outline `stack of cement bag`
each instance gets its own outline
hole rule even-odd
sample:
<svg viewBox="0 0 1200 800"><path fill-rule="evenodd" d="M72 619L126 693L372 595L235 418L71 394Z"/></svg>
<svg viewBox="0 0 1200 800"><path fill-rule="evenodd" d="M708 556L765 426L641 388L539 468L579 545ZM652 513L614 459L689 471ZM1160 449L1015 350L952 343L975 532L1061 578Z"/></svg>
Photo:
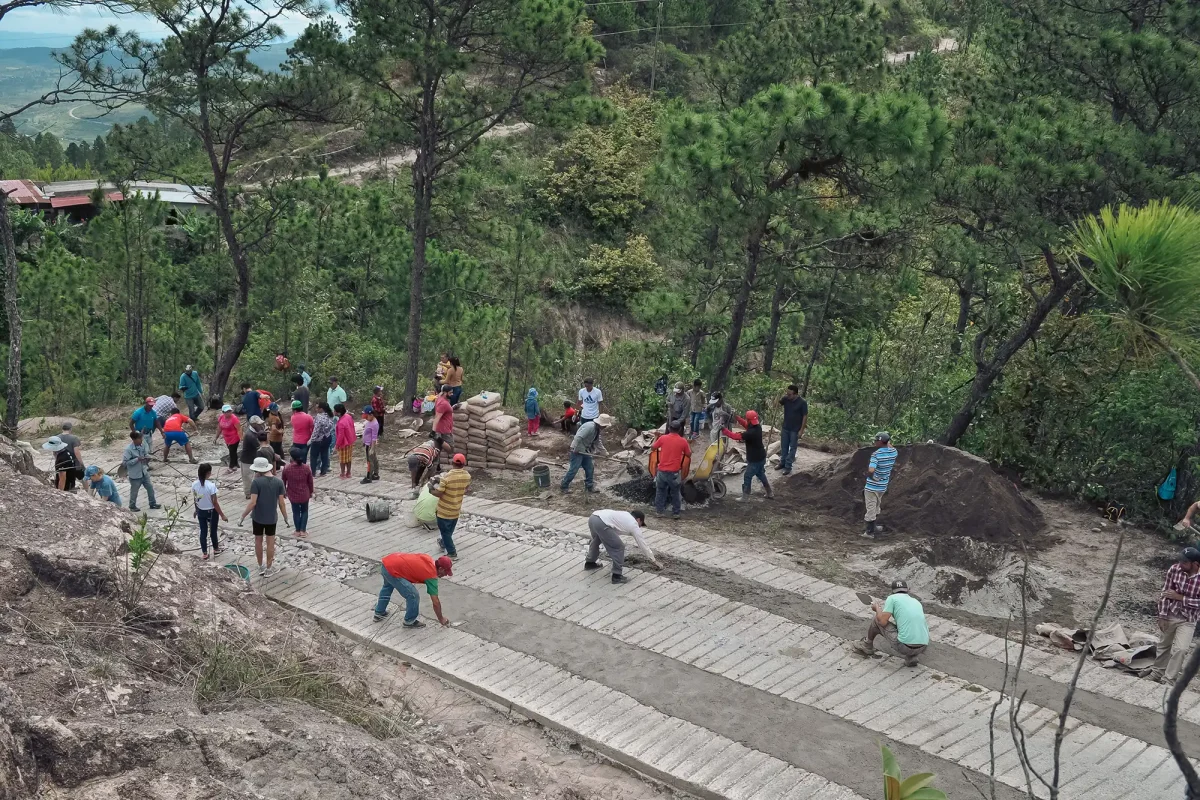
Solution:
<svg viewBox="0 0 1200 800"><path fill-rule="evenodd" d="M465 402L461 402L453 408L454 427L454 453L467 455L467 451L469 424L469 415L468 406ZM451 462L451 455L443 452L441 458L443 469Z"/></svg>
<svg viewBox="0 0 1200 800"><path fill-rule="evenodd" d="M482 467L487 465L489 447L487 433L487 424L502 415L501 396L498 392L483 392L470 398L461 405L466 410L467 420L460 436L458 416L455 421L456 445L461 441L469 464Z"/></svg>
<svg viewBox="0 0 1200 800"><path fill-rule="evenodd" d="M501 414L489 420L485 424L487 448L487 456L486 467L494 469L502 469L507 467L507 459L512 452L518 449L520 442L520 421L515 417Z"/></svg>

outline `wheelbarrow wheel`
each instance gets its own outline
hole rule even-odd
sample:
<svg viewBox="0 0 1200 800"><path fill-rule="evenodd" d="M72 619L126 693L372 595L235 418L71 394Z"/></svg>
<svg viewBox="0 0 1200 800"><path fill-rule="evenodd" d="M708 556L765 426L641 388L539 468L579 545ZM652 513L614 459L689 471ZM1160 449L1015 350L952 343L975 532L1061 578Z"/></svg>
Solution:
<svg viewBox="0 0 1200 800"><path fill-rule="evenodd" d="M722 479L714 477L711 482L712 488L712 498L717 500L721 499L726 495L727 491L726 485Z"/></svg>

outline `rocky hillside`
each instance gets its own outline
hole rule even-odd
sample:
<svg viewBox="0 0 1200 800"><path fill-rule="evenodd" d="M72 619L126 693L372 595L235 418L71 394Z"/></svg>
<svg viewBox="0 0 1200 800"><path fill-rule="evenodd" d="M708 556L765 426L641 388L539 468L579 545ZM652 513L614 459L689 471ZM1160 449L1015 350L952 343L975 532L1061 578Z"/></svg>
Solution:
<svg viewBox="0 0 1200 800"><path fill-rule="evenodd" d="M0 800L71 797L81 800L137 796L163 799L267 797L278 798L494 798L514 796L478 763L457 756L452 738L430 735L411 710L375 701L364 677L337 638L248 591L236 575L175 552L149 553L140 572L130 570L131 517L81 495L53 491L36 474L20 474L11 464L27 467L8 442L0 441L0 636Z"/></svg>

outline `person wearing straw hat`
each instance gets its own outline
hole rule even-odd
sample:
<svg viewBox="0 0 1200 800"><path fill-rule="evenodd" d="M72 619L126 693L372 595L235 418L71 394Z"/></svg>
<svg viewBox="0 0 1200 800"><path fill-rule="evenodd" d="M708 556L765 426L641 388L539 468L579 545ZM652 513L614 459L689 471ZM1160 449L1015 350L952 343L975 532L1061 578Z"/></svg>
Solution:
<svg viewBox="0 0 1200 800"><path fill-rule="evenodd" d="M81 449L81 441L79 437L73 434L73 423L69 421L62 423L62 431L59 435L59 438L70 447L76 463L79 466L76 473L76 479L79 480L83 478L83 467L84 461Z"/></svg>
<svg viewBox="0 0 1200 800"><path fill-rule="evenodd" d="M76 475L77 469L80 465L76 464L72 449L58 436L52 436L42 445L42 449L54 454L55 462L55 473L54 484L59 490L72 491L76 488Z"/></svg>
<svg viewBox="0 0 1200 800"><path fill-rule="evenodd" d="M274 475L274 465L269 459L259 456L249 468L256 474L250 488L250 499L239 521L239 526L243 524L247 515L251 516L253 533L255 541L255 554L260 576L270 577L275 551L275 537L279 516L282 515L285 526L289 523L287 509L284 500L286 491L283 481Z"/></svg>
<svg viewBox="0 0 1200 800"><path fill-rule="evenodd" d="M584 470L586 491L590 493L600 492L594 485L594 455L598 453L606 453L601 438L602 431L611 426L613 420L609 414L601 414L594 419L587 419L580 426L571 443L569 466L561 481L560 490L562 494L567 494L571 484L581 466Z"/></svg>

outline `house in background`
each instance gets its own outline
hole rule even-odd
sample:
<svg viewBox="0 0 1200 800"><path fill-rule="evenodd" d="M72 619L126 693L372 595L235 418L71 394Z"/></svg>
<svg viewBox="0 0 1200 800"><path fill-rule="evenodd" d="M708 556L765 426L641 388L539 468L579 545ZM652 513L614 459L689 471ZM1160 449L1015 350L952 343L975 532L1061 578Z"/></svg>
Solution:
<svg viewBox="0 0 1200 800"><path fill-rule="evenodd" d="M154 197L157 193L160 200L171 206L176 215L186 213L207 213L211 211L210 203L204 195L205 187L197 187L196 191L186 185L166 182L134 181L124 186L125 194L115 184L93 180L61 181L38 185L28 180L0 180L0 190L8 193L10 203L32 211L43 211L52 216L64 215L76 223L95 217L99 210L94 201L99 189L108 202L124 202L126 192L130 196Z"/></svg>

